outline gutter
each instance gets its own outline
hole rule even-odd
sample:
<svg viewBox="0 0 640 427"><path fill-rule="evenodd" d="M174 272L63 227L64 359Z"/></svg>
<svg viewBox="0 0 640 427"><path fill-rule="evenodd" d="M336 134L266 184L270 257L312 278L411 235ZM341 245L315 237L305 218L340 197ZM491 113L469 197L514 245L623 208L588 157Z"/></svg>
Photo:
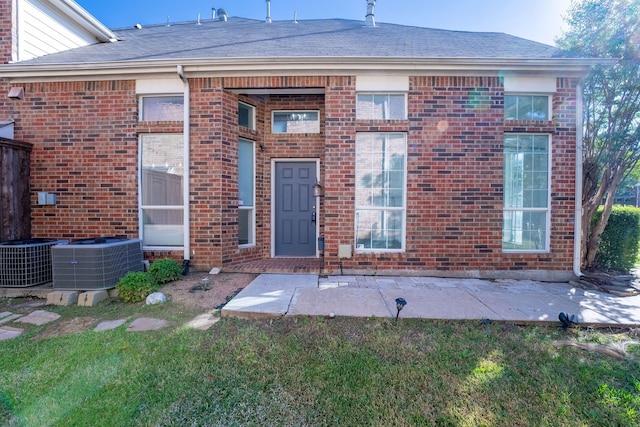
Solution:
<svg viewBox="0 0 640 427"><path fill-rule="evenodd" d="M184 158L186 159L184 167L184 179L183 186L184 196L186 199L184 221L184 251L183 258L188 266L190 259L191 252L190 241L190 88L188 80L185 76L183 65L177 65L177 74L184 84L184 117L183 124Z"/></svg>
<svg viewBox="0 0 640 427"><path fill-rule="evenodd" d="M448 73L457 75L490 76L503 75L510 72L552 74L565 77L584 77L586 69L593 65L607 63L601 59L540 59L536 60L518 59L439 58L340 57L238 57L236 58L204 58L121 61L68 63L42 63L42 59L4 65L0 66L0 78L6 78L16 82L73 80L73 78L90 76L92 80L123 80L151 74L174 74L177 65L189 69L189 74L194 77L221 75L253 75L257 72L273 75L279 75L283 73L287 75L341 75L362 72L379 73L382 68L387 73L422 75L442 75Z"/></svg>
<svg viewBox="0 0 640 427"><path fill-rule="evenodd" d="M584 122L583 90L582 83L579 83L576 88L576 179L575 208L574 242L573 259L573 272L578 279L584 275L581 271L581 261L582 217L582 199L583 185L582 181L583 169L583 131Z"/></svg>

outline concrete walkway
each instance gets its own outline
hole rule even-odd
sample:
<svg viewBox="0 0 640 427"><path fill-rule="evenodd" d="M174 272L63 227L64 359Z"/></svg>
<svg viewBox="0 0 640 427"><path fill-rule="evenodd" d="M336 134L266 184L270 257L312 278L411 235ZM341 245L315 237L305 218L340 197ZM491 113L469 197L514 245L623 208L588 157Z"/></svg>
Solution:
<svg viewBox="0 0 640 427"><path fill-rule="evenodd" d="M581 326L615 327L640 325L640 296L630 297L617 297L610 294L576 288L566 283L551 283L516 280L451 279L424 277L341 276L319 277L315 274L295 275L273 274L262 274L230 301L222 310L222 315L252 319L265 319L301 315L321 316L382 317L396 317L396 298L403 298L408 302L400 314L400 318L495 320L516 323L559 323L557 315L561 312L577 315Z"/></svg>

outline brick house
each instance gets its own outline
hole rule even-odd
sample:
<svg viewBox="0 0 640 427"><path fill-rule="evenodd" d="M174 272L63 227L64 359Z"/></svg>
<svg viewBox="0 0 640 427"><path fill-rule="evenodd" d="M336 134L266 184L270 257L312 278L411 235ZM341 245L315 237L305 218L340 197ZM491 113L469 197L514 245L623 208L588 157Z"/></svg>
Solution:
<svg viewBox="0 0 640 427"><path fill-rule="evenodd" d="M325 273L434 275L438 276L567 280L576 272L579 229L580 160L576 148L580 143L580 81L593 59L568 57L556 48L504 34L461 32L374 23L372 0L364 21L322 20L266 22L218 14L209 20L108 30L71 0L0 0L0 115L0 121L13 124L13 138L32 144L32 237L74 239L110 235L141 237L147 259L169 256L190 261L195 269L225 268L293 258L313 260ZM37 9L67 30L49 34L54 41L76 37L76 46L62 44L47 52L31 52L23 46L42 44L22 29L36 27L26 14L11 8ZM56 204L38 204L39 191L57 195ZM15 43L21 33L30 43Z"/></svg>

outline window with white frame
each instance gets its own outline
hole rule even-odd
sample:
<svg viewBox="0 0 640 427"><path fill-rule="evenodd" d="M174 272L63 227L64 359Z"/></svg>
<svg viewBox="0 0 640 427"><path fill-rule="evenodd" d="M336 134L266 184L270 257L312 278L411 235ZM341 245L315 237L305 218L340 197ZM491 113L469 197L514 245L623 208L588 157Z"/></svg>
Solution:
<svg viewBox="0 0 640 427"><path fill-rule="evenodd" d="M506 94L504 98L504 116L505 120L524 120L545 121L549 120L550 114L550 96L546 95L510 95Z"/></svg>
<svg viewBox="0 0 640 427"><path fill-rule="evenodd" d="M391 251L399 251L404 249L405 243L406 175L406 133L357 133L356 138L356 239L356 250Z"/></svg>
<svg viewBox="0 0 640 427"><path fill-rule="evenodd" d="M238 124L251 130L255 130L255 107L251 105L242 102L238 102Z"/></svg>
<svg viewBox="0 0 640 427"><path fill-rule="evenodd" d="M140 181L139 185L140 199L141 236L145 247L182 247L184 243L184 218L185 208L184 185L184 170L185 158L183 134L141 134L140 139Z"/></svg>
<svg viewBox="0 0 640 427"><path fill-rule="evenodd" d="M504 138L504 196L502 246L504 251L549 251L550 191L550 136L543 134L507 134Z"/></svg>
<svg viewBox="0 0 640 427"><path fill-rule="evenodd" d="M393 94L359 93L357 97L356 118L364 120L402 120L407 119L406 94Z"/></svg>
<svg viewBox="0 0 640 427"><path fill-rule="evenodd" d="M320 133L319 111L274 111L272 114L272 129L273 133Z"/></svg>
<svg viewBox="0 0 640 427"><path fill-rule="evenodd" d="M255 142L240 138L238 152L238 187L239 191L238 210L238 232L239 246L246 246L255 245L255 146Z"/></svg>
<svg viewBox="0 0 640 427"><path fill-rule="evenodd" d="M184 96L182 95L146 96L141 96L140 101L140 121L184 121Z"/></svg>

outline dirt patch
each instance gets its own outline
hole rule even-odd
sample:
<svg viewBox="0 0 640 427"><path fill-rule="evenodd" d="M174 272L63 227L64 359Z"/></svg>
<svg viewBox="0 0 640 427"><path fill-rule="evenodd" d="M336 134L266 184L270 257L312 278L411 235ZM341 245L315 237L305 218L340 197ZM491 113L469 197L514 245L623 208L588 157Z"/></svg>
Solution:
<svg viewBox="0 0 640 427"><path fill-rule="evenodd" d="M201 309L207 311L211 311L226 303L233 296L243 289L257 277L257 274L237 273L222 273L215 275L211 275L206 272L192 272L179 281L170 283L163 286L159 291L166 295L169 300L182 305L187 308ZM209 278L208 284L202 279Z"/></svg>
<svg viewBox="0 0 640 427"><path fill-rule="evenodd" d="M78 317L72 319L53 324L48 327L33 338L35 340L39 340L43 339L63 336L84 331L90 328L96 324L97 319L92 317Z"/></svg>

